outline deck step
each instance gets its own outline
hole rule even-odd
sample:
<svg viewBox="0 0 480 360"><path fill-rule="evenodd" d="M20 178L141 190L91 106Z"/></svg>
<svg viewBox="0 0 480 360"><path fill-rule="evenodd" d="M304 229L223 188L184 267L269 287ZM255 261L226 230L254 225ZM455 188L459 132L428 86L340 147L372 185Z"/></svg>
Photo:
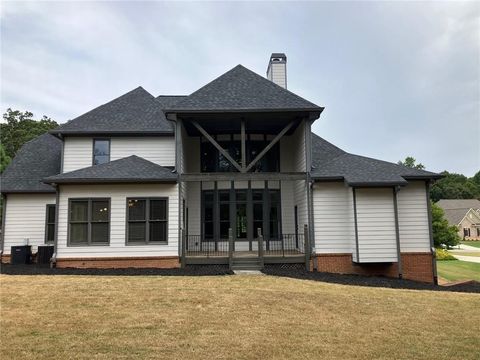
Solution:
<svg viewBox="0 0 480 360"><path fill-rule="evenodd" d="M256 257L234 257L232 262L231 269L234 270L260 270L263 268L262 263L260 258Z"/></svg>

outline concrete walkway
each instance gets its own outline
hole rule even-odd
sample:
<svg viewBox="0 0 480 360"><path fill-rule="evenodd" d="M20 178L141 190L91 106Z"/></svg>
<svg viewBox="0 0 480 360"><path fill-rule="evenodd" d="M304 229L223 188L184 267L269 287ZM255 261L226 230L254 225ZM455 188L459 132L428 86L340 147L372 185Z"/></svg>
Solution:
<svg viewBox="0 0 480 360"><path fill-rule="evenodd" d="M475 247L463 244L459 244L459 246L458 246L460 250L465 250L471 252L480 252L480 248Z"/></svg>
<svg viewBox="0 0 480 360"><path fill-rule="evenodd" d="M480 257L468 256L463 256L455 254L451 254L457 259L463 261L469 262L480 263Z"/></svg>

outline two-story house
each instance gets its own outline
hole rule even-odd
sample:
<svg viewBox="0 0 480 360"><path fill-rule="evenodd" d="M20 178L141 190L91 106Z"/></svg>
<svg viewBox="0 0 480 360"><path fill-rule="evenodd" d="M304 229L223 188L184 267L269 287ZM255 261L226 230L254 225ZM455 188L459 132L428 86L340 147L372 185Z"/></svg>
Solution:
<svg viewBox="0 0 480 360"><path fill-rule="evenodd" d="M187 96L153 96L140 87L96 108L25 144L2 176L2 193L5 198L2 239L2 261L9 261L10 247L28 242L34 247L47 243L55 247L51 263L59 267L175 267L193 264L227 264L233 268L261 268L266 264L301 263L311 270L346 273L378 274L433 282L435 274L428 192L430 181L440 176L433 173L347 153L311 132L312 124L318 119L324 109L287 90L286 55L272 53L265 78L239 65Z"/></svg>

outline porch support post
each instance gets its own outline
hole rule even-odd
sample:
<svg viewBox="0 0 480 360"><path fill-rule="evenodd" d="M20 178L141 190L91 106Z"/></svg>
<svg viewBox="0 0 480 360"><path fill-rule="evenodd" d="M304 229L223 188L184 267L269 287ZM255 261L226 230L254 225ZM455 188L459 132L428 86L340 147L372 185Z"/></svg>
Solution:
<svg viewBox="0 0 480 360"><path fill-rule="evenodd" d="M269 144L257 155L253 161L249 164L245 170L247 172L262 158L283 136L295 123L294 121L291 121L285 128L281 130Z"/></svg>
<svg viewBox="0 0 480 360"><path fill-rule="evenodd" d="M220 153L239 171L241 172L245 172L245 169L241 169L243 168L231 157L229 153L218 144L213 137L204 130L196 121L192 121L192 123L203 136L205 136L210 143L215 146Z"/></svg>
<svg viewBox="0 0 480 360"><path fill-rule="evenodd" d="M241 166L244 172L245 172L246 164L246 144L245 125L245 120L242 119L241 122Z"/></svg>
<svg viewBox="0 0 480 360"><path fill-rule="evenodd" d="M311 250L309 238L309 233L308 226L306 223L304 226L304 239L305 245L304 243L305 253L305 267L306 271L309 271L310 269L310 264Z"/></svg>
<svg viewBox="0 0 480 360"><path fill-rule="evenodd" d="M234 247L233 241L232 230L230 227L228 230L228 239L229 245L228 249L229 253L229 267L231 270L233 263L233 245Z"/></svg>
<svg viewBox="0 0 480 360"><path fill-rule="evenodd" d="M401 247L400 246L399 224L398 213L398 209L397 194L399 190L396 186L393 189L394 217L395 215L395 232L396 236L397 254L398 272L398 276L401 280L403 274L402 269Z"/></svg>
<svg viewBox="0 0 480 360"><path fill-rule="evenodd" d="M258 244L258 255L260 260L260 264L263 269L264 266L264 257L263 240L263 236L260 228L257 228Z"/></svg>

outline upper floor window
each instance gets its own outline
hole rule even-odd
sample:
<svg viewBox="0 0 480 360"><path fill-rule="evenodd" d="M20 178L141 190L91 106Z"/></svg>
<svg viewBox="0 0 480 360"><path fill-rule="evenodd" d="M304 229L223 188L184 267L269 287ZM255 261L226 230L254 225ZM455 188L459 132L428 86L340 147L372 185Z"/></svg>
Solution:
<svg viewBox="0 0 480 360"><path fill-rule="evenodd" d="M206 141L201 143L201 172L236 172L237 170L210 142ZM253 167L251 172L276 172L280 171L280 156L279 145L277 142ZM247 165L268 145L269 141L257 140L246 140L246 159ZM241 164L241 145L240 141L232 141L227 142L223 141L218 141L219 145L222 146L237 163Z"/></svg>
<svg viewBox="0 0 480 360"><path fill-rule="evenodd" d="M93 165L97 165L107 163L110 161L110 140L108 139L94 139L93 146Z"/></svg>

